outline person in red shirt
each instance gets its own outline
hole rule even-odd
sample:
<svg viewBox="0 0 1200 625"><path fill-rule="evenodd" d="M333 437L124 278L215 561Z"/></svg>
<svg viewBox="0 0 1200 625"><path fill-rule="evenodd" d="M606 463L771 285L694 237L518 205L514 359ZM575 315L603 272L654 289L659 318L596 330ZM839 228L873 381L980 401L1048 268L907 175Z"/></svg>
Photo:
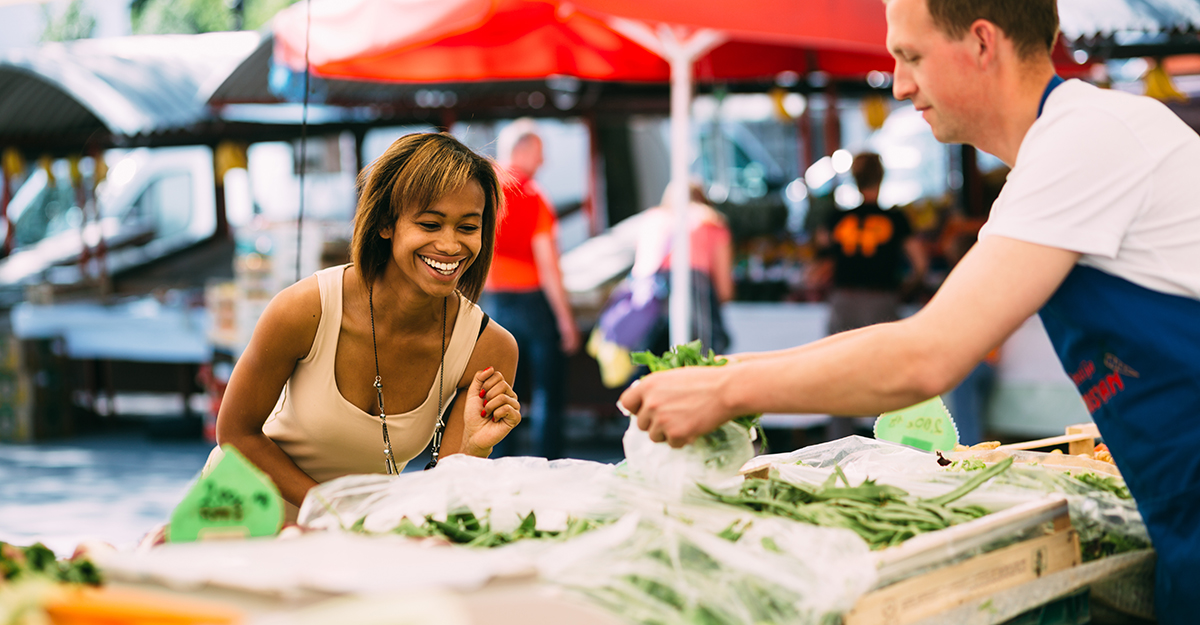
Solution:
<svg viewBox="0 0 1200 625"><path fill-rule="evenodd" d="M506 211L500 223L493 262L480 303L486 312L516 338L519 348L518 380L529 380L529 409L525 417L529 427L530 453L553 459L562 456L567 356L579 350L580 338L563 284L555 235L557 222L555 212L533 178L543 162L543 145L533 120L519 119L504 128L497 139L498 159L512 179L504 188ZM513 451L502 446L497 455Z"/></svg>

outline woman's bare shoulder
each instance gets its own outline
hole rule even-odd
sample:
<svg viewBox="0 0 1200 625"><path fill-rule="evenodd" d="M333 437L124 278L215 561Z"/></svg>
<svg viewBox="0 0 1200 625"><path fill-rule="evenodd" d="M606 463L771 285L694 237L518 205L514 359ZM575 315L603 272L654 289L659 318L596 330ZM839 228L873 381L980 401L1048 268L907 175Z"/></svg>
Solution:
<svg viewBox="0 0 1200 625"><path fill-rule="evenodd" d="M255 326L255 338L261 337L274 350L283 350L288 353L297 352L299 358L307 354L314 340L322 316L322 305L319 287L316 276L310 276L280 291L270 302Z"/></svg>

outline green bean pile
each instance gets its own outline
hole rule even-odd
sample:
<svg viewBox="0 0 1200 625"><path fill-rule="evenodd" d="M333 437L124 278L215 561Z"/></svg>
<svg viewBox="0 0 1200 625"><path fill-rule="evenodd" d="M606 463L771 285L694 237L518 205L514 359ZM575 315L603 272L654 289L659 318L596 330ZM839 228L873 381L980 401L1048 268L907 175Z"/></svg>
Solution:
<svg viewBox="0 0 1200 625"><path fill-rule="evenodd" d="M724 495L701 485L702 490L720 502L823 527L839 527L853 530L874 550L896 545L919 534L939 530L984 516L989 511L977 505L957 506L948 505L1008 468L1014 460L1010 457L975 474L964 484L941 496L925 499L912 498L903 489L866 480L858 486L851 486L839 466L823 485L816 487L793 483L773 478L755 478L744 480L738 495ZM735 541L741 534L732 526L722 534ZM836 486L839 478L844 486Z"/></svg>

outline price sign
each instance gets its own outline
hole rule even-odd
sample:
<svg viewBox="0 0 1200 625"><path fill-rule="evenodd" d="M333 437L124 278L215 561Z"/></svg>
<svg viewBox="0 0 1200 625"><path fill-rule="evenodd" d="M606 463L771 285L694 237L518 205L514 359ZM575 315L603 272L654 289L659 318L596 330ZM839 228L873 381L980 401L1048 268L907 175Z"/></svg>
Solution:
<svg viewBox="0 0 1200 625"><path fill-rule="evenodd" d="M169 542L187 542L215 538L240 538L276 535L279 531L283 520L283 500L273 482L233 447L225 444L221 448L223 455L209 473L203 476L193 485L172 514L166 536Z"/></svg>
<svg viewBox="0 0 1200 625"><path fill-rule="evenodd" d="M937 397L904 409L879 415L874 427L874 432L877 439L900 443L928 451L951 451L958 442L958 431L940 396Z"/></svg>

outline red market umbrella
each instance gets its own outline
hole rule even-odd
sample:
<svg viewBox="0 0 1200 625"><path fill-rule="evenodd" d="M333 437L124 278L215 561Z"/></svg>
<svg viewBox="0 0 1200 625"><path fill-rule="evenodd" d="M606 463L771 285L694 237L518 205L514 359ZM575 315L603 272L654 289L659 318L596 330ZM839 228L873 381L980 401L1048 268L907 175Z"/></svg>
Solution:
<svg viewBox="0 0 1200 625"><path fill-rule="evenodd" d="M407 82L449 82L491 80L539 79L554 75L568 75L583 79L658 82L667 80L670 70L663 59L608 26L600 18L575 11L566 4L541 0L356 0L349 2L313 2L309 56L312 73L329 78ZM281 12L273 24L276 59L299 71L303 69L306 17L303 3Z"/></svg>

